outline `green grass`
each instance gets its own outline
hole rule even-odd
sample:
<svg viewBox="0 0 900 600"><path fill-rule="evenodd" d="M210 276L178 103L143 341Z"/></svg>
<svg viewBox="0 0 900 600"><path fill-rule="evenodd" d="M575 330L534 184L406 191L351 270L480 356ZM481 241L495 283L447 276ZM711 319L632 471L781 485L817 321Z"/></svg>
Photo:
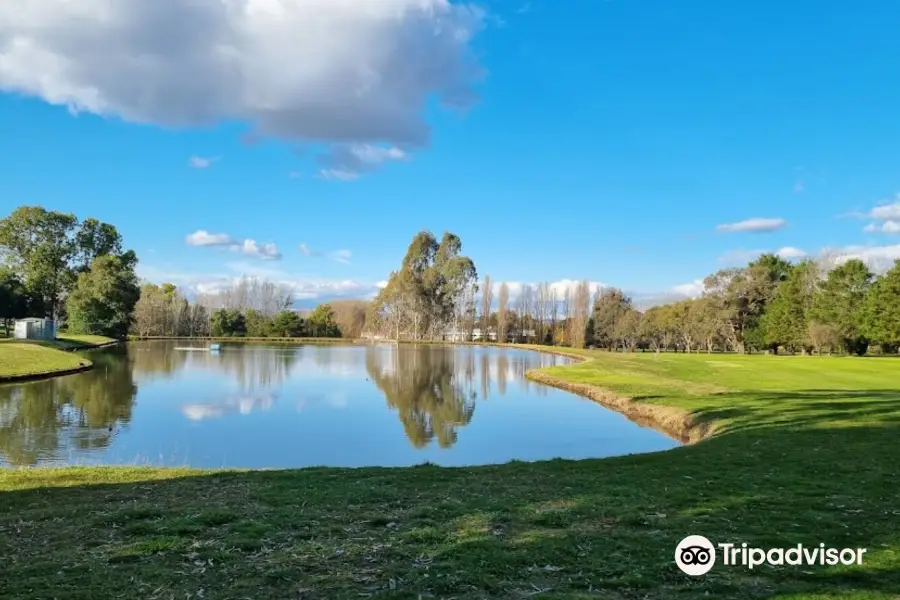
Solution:
<svg viewBox="0 0 900 600"><path fill-rule="evenodd" d="M460 469L435 468L218 472L140 468L83 468L0 471L0 589L17 598L436 598L563 599L776 598L782 600L852 598L897 598L900 576L900 359L625 354L590 353L595 361L547 370L561 381L603 386L641 405L689 414L692 422L717 424L713 438L663 453L584 461L553 461ZM868 548L862 566L715 567L706 577L690 578L673 564L674 546L689 533L759 547L828 546Z"/></svg>
<svg viewBox="0 0 900 600"><path fill-rule="evenodd" d="M81 335L64 333L58 335L56 341L70 344L74 347L88 347L99 346L107 344L111 344L118 341L113 338L97 335Z"/></svg>
<svg viewBox="0 0 900 600"><path fill-rule="evenodd" d="M0 380L25 376L38 376L55 372L73 370L85 365L89 365L90 361L78 355L36 343L6 340L0 346ZM0 416L0 423L2 423L2 416Z"/></svg>

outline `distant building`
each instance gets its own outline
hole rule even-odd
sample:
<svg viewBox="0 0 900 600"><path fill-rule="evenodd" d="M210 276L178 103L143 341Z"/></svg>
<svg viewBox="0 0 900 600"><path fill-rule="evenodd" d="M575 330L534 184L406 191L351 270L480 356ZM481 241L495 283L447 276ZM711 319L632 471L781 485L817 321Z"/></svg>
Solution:
<svg viewBox="0 0 900 600"><path fill-rule="evenodd" d="M54 340L56 336L57 328L55 320L47 318L25 318L25 319L16 319L14 331L14 338L19 339L50 340Z"/></svg>

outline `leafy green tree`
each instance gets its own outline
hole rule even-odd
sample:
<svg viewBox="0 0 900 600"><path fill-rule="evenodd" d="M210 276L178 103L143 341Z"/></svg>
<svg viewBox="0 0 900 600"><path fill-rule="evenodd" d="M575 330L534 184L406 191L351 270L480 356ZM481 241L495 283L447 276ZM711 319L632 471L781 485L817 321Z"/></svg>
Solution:
<svg viewBox="0 0 900 600"><path fill-rule="evenodd" d="M274 337L303 337L308 334L307 329L307 324L302 317L295 312L291 311L281 311L273 320L270 326L270 334Z"/></svg>
<svg viewBox="0 0 900 600"><path fill-rule="evenodd" d="M107 255L118 256L128 263L136 264L137 260L133 253L122 253L120 236L113 226L89 218L79 226L79 221L74 214L49 211L40 206L22 206L0 221L0 255L4 255L7 263L22 275L23 281L33 300L31 310L37 314L60 317L65 306L64 298L75 283L77 275L87 270L96 258Z"/></svg>
<svg viewBox="0 0 900 600"><path fill-rule="evenodd" d="M93 334L119 338L125 338L132 323L134 311L140 295L139 281L135 273L133 263L126 259L110 255L105 255L94 259L89 270L79 274L75 285L66 302L69 330L75 333Z"/></svg>
<svg viewBox="0 0 900 600"><path fill-rule="evenodd" d="M242 337L246 335L247 327L245 316L239 311L235 309L221 309L212 314L211 325L211 333L213 337Z"/></svg>
<svg viewBox="0 0 900 600"><path fill-rule="evenodd" d="M26 317L29 303L29 299L24 284L11 269L0 266L0 318L3 322L6 335L10 336L11 320Z"/></svg>
<svg viewBox="0 0 900 600"><path fill-rule="evenodd" d="M632 308L632 300L620 290L615 288L609 288L602 290L594 305L592 317L593 329L593 344L613 350L618 340L616 329L617 324Z"/></svg>
<svg viewBox="0 0 900 600"><path fill-rule="evenodd" d="M307 317L308 329L308 333L314 337L340 337L341 333L335 320L334 311L328 303L317 306Z"/></svg>
<svg viewBox="0 0 900 600"><path fill-rule="evenodd" d="M429 231L422 231L414 237L402 262L400 270L391 273L388 282L370 306L367 318L368 328L373 332L379 331L398 338L405 333L414 339L430 338L439 339L458 313L458 309L467 291L477 278L475 267L471 259L461 254L462 246L459 237L449 232L445 233L440 242Z"/></svg>
<svg viewBox="0 0 900 600"><path fill-rule="evenodd" d="M272 327L272 320L267 318L260 311L253 309L247 309L244 314L246 325L246 333L248 337L264 337L270 335Z"/></svg>
<svg viewBox="0 0 900 600"><path fill-rule="evenodd" d="M786 279L778 288L774 298L769 302L761 321L765 343L776 348L781 344L792 349L810 347L809 331L810 313L813 306L818 285L818 268L814 262L807 260L797 265L791 269Z"/></svg>
<svg viewBox="0 0 900 600"><path fill-rule="evenodd" d="M852 259L832 270L821 286L812 309L811 318L832 327L839 337L846 352L861 355L865 354L869 342L865 335L865 311L867 295L872 284L873 274L861 260Z"/></svg>
<svg viewBox="0 0 900 600"><path fill-rule="evenodd" d="M893 267L873 284L868 294L864 319L865 323L865 332L868 337L878 342L885 351L895 350L900 344L900 260L897 260Z"/></svg>

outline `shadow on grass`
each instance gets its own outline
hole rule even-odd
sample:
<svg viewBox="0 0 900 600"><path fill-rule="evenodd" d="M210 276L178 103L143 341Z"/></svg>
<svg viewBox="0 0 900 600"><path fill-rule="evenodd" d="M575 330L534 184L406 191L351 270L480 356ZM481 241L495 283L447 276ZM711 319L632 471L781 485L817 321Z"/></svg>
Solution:
<svg viewBox="0 0 900 600"><path fill-rule="evenodd" d="M145 469L74 469L0 472L0 556L4 557L0 586L17 598L393 598L787 598L810 598L829 593L842 597L893 598L900 587L900 486L900 448L895 424L868 427L741 431L668 452L601 460L522 463L466 469L438 468L274 471L208 473ZM761 547L826 546L869 549L861 566L716 567L705 577L689 578L672 563L675 545L687 534Z"/></svg>
<svg viewBox="0 0 900 600"><path fill-rule="evenodd" d="M812 389L791 391L742 391L717 394L704 399L705 404L713 404L713 408L701 407L692 411L699 423L719 421L724 423L722 431L732 432L753 429L782 428L801 429L821 427L864 426L897 423L900 418L900 389L880 390L843 390Z"/></svg>

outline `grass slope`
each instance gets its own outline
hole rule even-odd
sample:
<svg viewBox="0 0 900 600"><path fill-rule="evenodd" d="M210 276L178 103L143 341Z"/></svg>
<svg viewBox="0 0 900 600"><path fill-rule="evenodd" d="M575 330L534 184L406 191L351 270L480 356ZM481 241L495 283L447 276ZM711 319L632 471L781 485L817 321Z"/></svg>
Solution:
<svg viewBox="0 0 900 600"><path fill-rule="evenodd" d="M0 472L0 589L18 598L526 598L579 599L776 598L780 599L895 598L900 586L900 361L888 359L591 354L595 361L547 370L557 379L602 386L641 403L692 412L698 422L718 420L718 436L664 453L584 461L554 461L462 469L437 468L228 472L130 468L85 468L21 470ZM689 578L672 563L675 545L688 534L763 547L814 546L867 547L862 566L716 567L704 577Z"/></svg>
<svg viewBox="0 0 900 600"><path fill-rule="evenodd" d="M69 371L90 364L88 360L75 354L36 343L12 341L6 341L0 344L0 383L5 379L27 376L38 376L51 373Z"/></svg>
<svg viewBox="0 0 900 600"><path fill-rule="evenodd" d="M86 350L118 342L114 339L102 336L65 334L52 341L34 340L20 340L12 338L0 338L0 383L6 380L28 377L39 377L59 372L64 373L90 365L91 361L67 351L76 350Z"/></svg>

